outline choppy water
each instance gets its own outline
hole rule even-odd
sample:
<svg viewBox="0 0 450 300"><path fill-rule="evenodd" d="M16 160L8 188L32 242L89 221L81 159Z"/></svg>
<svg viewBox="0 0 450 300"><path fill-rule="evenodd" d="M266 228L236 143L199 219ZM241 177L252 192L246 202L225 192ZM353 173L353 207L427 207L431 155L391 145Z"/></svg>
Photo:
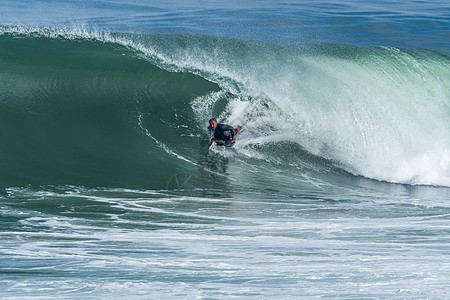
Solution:
<svg viewBox="0 0 450 300"><path fill-rule="evenodd" d="M369 5L347 0L337 4L294 2L170 2L146 4L132 1L63 2L55 1L16 2L2 1L3 12L0 18L0 233L0 282L2 298L253 298L448 298L449 282L450 114L449 4L438 2L375 2ZM247 126L233 149L209 149L206 128L210 116L232 125L243 124Z"/></svg>

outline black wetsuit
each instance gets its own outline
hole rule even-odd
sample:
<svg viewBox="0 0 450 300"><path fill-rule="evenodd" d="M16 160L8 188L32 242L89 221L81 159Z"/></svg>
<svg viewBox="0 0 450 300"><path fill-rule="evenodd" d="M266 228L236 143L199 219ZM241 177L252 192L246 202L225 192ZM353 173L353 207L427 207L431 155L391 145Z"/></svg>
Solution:
<svg viewBox="0 0 450 300"><path fill-rule="evenodd" d="M221 145L231 145L232 142L236 133L236 131L232 126L218 123L214 131L211 126L208 127L209 135L210 133L211 142L214 141L218 144Z"/></svg>

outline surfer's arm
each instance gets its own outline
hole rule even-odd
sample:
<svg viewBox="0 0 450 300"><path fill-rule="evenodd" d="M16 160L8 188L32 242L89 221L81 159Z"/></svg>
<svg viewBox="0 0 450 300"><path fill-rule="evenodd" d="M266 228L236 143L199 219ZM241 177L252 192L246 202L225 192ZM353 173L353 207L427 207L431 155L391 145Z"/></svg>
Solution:
<svg viewBox="0 0 450 300"><path fill-rule="evenodd" d="M213 131L211 127L208 127L208 133L210 137L211 143L211 144L215 144L216 142L215 143L214 129Z"/></svg>

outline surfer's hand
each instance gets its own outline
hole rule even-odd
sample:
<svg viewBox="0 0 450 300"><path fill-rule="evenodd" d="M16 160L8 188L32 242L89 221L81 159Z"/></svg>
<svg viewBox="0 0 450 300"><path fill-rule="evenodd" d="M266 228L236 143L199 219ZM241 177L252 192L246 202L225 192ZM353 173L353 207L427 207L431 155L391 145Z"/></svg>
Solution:
<svg viewBox="0 0 450 300"><path fill-rule="evenodd" d="M212 140L211 145L217 144L216 143L216 141L214 140Z"/></svg>

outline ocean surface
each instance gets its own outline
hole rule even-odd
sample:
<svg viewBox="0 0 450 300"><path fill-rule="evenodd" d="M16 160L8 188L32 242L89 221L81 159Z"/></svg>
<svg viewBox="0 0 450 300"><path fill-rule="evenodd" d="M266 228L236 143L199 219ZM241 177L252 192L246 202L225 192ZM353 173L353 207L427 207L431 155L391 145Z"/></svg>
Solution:
<svg viewBox="0 0 450 300"><path fill-rule="evenodd" d="M449 299L450 289L450 1L343 0L339 1L227 1L47 0L25 1L0 0L0 299ZM231 125L246 125L233 148L210 148L206 130L210 117Z"/></svg>

